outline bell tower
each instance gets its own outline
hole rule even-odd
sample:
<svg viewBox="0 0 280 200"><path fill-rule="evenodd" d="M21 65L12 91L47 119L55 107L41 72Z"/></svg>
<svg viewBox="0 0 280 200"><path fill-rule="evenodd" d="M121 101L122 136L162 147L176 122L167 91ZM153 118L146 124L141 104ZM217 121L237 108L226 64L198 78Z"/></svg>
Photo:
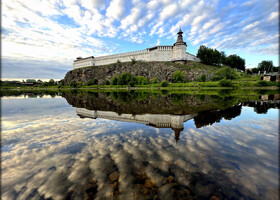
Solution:
<svg viewBox="0 0 280 200"><path fill-rule="evenodd" d="M182 37L183 32L182 32L181 28L180 28L177 34L178 34L177 39L177 40L173 45L173 61L183 63L187 60L186 48L187 46L186 42L183 41L183 35Z"/></svg>

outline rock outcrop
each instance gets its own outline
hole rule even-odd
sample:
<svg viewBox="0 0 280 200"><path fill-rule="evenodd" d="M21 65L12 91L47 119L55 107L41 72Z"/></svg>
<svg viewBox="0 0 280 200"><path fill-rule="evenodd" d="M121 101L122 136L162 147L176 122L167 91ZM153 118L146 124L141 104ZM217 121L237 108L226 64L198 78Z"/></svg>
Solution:
<svg viewBox="0 0 280 200"><path fill-rule="evenodd" d="M105 80L111 80L113 76L117 75L117 76L123 73L128 72L135 76L143 76L149 80L156 78L160 81L165 80L171 82L174 72L178 70L183 71L185 75L187 81L197 80L202 74L206 74L208 80L213 76L213 75L217 68L212 66L208 66L197 62L189 61L185 64L181 64L169 62L138 62L117 63L103 66L96 66L76 69L70 71L65 75L64 82L68 86L72 81L81 82L85 85L89 80L97 79L99 84L105 84Z"/></svg>

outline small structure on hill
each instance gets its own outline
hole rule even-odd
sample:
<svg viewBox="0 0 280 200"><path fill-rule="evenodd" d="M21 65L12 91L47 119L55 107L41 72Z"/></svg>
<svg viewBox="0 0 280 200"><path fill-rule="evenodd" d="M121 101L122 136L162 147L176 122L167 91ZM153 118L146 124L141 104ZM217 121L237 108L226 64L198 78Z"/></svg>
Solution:
<svg viewBox="0 0 280 200"><path fill-rule="evenodd" d="M157 46L138 51L131 52L97 57L92 56L84 58L79 57L74 60L73 67L74 69L92 66L100 66L119 62L130 62L131 60L140 61L170 61L182 63L186 62L188 60L200 62L200 59L196 57L196 56L186 52L187 43L183 41L182 31L180 27L178 32L177 41L173 45Z"/></svg>

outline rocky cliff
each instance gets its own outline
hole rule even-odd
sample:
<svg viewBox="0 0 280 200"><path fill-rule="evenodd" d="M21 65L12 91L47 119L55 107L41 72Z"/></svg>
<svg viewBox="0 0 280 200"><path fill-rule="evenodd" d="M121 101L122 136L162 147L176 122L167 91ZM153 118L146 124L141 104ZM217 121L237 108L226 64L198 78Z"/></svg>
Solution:
<svg viewBox="0 0 280 200"><path fill-rule="evenodd" d="M207 74L207 79L210 79L213 75L217 68L212 66L208 66L201 63L189 61L185 64L181 64L169 62L140 62L138 61L134 63L133 62L123 63L118 63L102 66L96 66L77 69L69 71L65 76L64 81L66 85L70 85L72 81L85 83L93 79L97 79L99 84L104 84L106 80L111 80L114 75L119 75L122 73L129 72L135 76L143 76L149 80L156 78L160 81L165 80L171 83L172 76L175 71L180 70L184 72L187 81L196 80L203 74Z"/></svg>

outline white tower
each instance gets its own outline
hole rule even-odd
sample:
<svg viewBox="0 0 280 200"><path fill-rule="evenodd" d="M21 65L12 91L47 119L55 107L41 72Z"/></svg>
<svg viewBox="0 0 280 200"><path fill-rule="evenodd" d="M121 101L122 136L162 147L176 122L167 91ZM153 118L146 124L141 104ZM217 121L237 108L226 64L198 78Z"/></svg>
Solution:
<svg viewBox="0 0 280 200"><path fill-rule="evenodd" d="M173 48L173 61L177 62L181 62L184 63L187 59L186 49L187 45L186 42L183 41L183 35L182 37L183 31L182 33L181 29L180 27L178 34L177 32L178 35L176 43L174 43Z"/></svg>

